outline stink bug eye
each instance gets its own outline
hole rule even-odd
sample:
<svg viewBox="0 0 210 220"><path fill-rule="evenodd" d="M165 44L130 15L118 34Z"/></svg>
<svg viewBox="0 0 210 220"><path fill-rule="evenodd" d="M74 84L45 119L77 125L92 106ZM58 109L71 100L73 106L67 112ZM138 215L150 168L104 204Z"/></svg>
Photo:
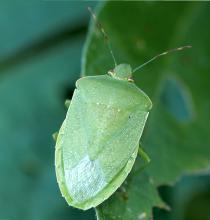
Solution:
<svg viewBox="0 0 210 220"><path fill-rule="evenodd" d="M97 206L112 195L122 184L130 172L132 168L138 153L148 163L150 160L146 153L139 147L139 143L147 118L152 107L152 103L149 97L133 83L130 83L133 73L158 57L162 56L170 52L184 49L190 47L187 46L167 51L156 56L133 70L129 64L121 64L117 65L109 41L108 43L109 49L115 64L115 68L109 72L111 77L107 75L87 76L80 79L76 82L76 88L73 94L72 100L67 102L68 109L66 117L61 127L57 136L55 136L56 142L55 160L56 176L61 192L68 204L74 207L85 210ZM107 42L108 38L102 26L98 24ZM130 196L124 193L122 197L126 200ZM95 14L89 9L94 19L96 20Z"/></svg>

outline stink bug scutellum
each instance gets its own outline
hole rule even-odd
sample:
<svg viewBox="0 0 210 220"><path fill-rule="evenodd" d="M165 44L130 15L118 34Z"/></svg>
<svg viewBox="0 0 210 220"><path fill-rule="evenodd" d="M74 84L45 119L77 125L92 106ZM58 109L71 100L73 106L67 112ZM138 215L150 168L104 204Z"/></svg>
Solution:
<svg viewBox="0 0 210 220"><path fill-rule="evenodd" d="M56 144L55 158L56 174L58 183L62 194L65 198L69 205L85 210L98 205L111 196L123 182L131 170L139 150L139 143L147 117L152 106L152 103L147 95L135 85L132 79L132 73L158 57L173 51L181 50L190 46L185 46L162 53L156 56L132 71L131 66L127 64L123 64L115 65L114 70L109 71L107 75L91 76L83 77L76 82L76 88L74 91L73 97L68 108L67 114L58 134ZM101 26L102 34L106 34ZM142 157L144 152L140 149ZM116 64L112 51L110 50ZM94 18L96 16L91 12Z"/></svg>

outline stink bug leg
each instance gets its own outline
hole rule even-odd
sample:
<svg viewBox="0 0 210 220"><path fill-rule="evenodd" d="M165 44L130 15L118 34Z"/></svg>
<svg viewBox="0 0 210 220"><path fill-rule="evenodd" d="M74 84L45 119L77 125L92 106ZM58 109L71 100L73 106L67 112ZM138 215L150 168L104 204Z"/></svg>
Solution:
<svg viewBox="0 0 210 220"><path fill-rule="evenodd" d="M56 132L52 134L53 140L56 142L57 141L58 133L59 132Z"/></svg>
<svg viewBox="0 0 210 220"><path fill-rule="evenodd" d="M68 110L69 107L71 102L72 101L68 99L65 101L65 105Z"/></svg>
<svg viewBox="0 0 210 220"><path fill-rule="evenodd" d="M147 153L144 151L141 145L140 143L138 153L139 155L146 163L150 163L151 160Z"/></svg>

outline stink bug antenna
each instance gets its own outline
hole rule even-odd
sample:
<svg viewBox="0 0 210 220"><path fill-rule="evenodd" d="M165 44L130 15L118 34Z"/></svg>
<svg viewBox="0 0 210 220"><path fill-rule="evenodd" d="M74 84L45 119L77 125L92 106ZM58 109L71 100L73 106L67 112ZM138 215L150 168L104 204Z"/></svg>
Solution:
<svg viewBox="0 0 210 220"><path fill-rule="evenodd" d="M140 69L149 63L153 61L159 57L163 56L169 53L182 50L185 49L193 47L188 45L186 46L180 47L166 51L155 56L151 59L141 65L137 67L133 70L133 73Z"/></svg>
<svg viewBox="0 0 210 220"><path fill-rule="evenodd" d="M109 38L103 27L99 21L98 21L96 16L92 9L89 7L88 6L88 11L89 11L96 24L97 27L101 32L107 45L109 50L114 62L115 68L117 65L117 64L112 48L110 43Z"/></svg>

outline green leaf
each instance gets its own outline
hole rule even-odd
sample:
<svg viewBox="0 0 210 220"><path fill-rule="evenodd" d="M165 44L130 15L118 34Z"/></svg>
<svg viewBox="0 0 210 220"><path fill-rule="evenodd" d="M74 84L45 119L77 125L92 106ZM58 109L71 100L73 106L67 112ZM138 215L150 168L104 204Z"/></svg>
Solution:
<svg viewBox="0 0 210 220"><path fill-rule="evenodd" d="M193 219L201 219L206 220L209 218L210 210L209 211L210 203L210 175L205 175L201 174L203 175L196 175L186 176L176 183L174 187L171 189L172 205L174 207L173 212L171 216L171 220L175 220L180 219L178 220Z"/></svg>
<svg viewBox="0 0 210 220"><path fill-rule="evenodd" d="M128 63L135 67L143 63L155 55L168 49L186 45L192 45L192 49L165 56L150 64L134 74L134 80L137 85L150 96L153 102L153 107L142 138L142 143L152 162L141 172L136 173L135 167L126 181L128 185L123 185L127 200L122 201L119 191L97 208L97 215L100 220L116 220L151 219L153 206L163 206L157 191L157 187L163 184L172 184L185 173L195 173L210 166L210 150L209 146L210 140L210 128L208 120L210 101L209 97L210 67L209 61L210 53L210 31L208 22L210 18L210 10L208 3L190 2L109 2L100 6L98 18L108 34L118 63ZM113 67L113 61L99 31L91 24L84 51L82 67L83 75L91 75L104 74ZM134 167L142 165L137 162Z"/></svg>

